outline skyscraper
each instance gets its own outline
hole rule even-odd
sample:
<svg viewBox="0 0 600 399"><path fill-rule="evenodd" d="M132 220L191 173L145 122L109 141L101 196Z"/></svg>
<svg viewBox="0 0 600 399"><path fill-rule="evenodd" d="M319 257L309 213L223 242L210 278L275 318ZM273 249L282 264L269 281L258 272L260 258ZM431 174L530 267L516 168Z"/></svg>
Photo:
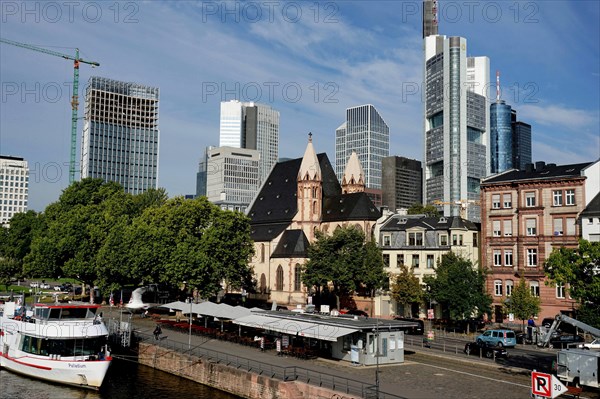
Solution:
<svg viewBox="0 0 600 399"><path fill-rule="evenodd" d="M513 168L516 168L520 170L525 170L525 165L532 163L532 130L531 125L521 121L517 121L516 110L512 110L511 117L512 145L512 160Z"/></svg>
<svg viewBox="0 0 600 399"><path fill-rule="evenodd" d="M389 156L389 128L373 105L367 104L346 109L346 120L336 131L336 150L335 169L338 180L342 180L346 164L353 151L357 153L365 174L366 191L373 190L381 190L382 168L382 158Z"/></svg>
<svg viewBox="0 0 600 399"><path fill-rule="evenodd" d="M489 59L485 57L467 57L467 42L465 38L424 33L424 88L425 92L424 117L424 201L429 204L439 201L443 204L445 216L460 216L460 207L453 204L470 202L467 218L477 222L480 218L480 207L474 203L479 200L479 189L480 179L489 173L487 162L489 158L489 107L487 103L485 90L489 89Z"/></svg>
<svg viewBox="0 0 600 399"><path fill-rule="evenodd" d="M511 124L511 119L512 111L511 106L506 104L503 100L498 100L490 105L490 153L491 157L490 172L493 174L502 172L513 168L513 142L512 144L513 134Z"/></svg>
<svg viewBox="0 0 600 399"><path fill-rule="evenodd" d="M91 77L86 88L85 109L85 121L83 131L81 161L81 178L92 177L116 182L122 185L127 193L138 194L152 188L157 188L158 176L159 137L158 116L159 88L99 77Z"/></svg>
<svg viewBox="0 0 600 399"><path fill-rule="evenodd" d="M0 155L0 226L8 226L11 218L17 213L22 212L26 212L28 207L28 194L29 172L28 163L24 158Z"/></svg>
<svg viewBox="0 0 600 399"><path fill-rule="evenodd" d="M278 161L279 130L280 113L269 106L251 102L246 103L235 100L221 103L220 136L220 147L225 146L258 150L260 157L259 177L261 183L267 177L272 167Z"/></svg>
<svg viewBox="0 0 600 399"><path fill-rule="evenodd" d="M382 203L393 211L400 208L410 208L413 204L423 204L422 189L422 165L420 161L398 156L391 156L383 159L382 163L383 177L382 192L383 190Z"/></svg>

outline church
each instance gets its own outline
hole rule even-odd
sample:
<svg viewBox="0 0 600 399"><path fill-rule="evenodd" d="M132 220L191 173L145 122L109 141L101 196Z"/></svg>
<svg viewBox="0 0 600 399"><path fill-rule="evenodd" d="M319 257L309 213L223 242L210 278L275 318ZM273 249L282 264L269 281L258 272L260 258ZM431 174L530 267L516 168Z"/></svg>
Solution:
<svg viewBox="0 0 600 399"><path fill-rule="evenodd" d="M277 163L273 168L249 208L248 215L251 220L251 236L255 244L255 254L250 263L254 270L258 292L267 300L281 305L293 307L306 304L309 293L301 281L302 267L308 260L307 252L309 244L314 241L316 230L330 235L338 227L357 226L370 239L377 220L381 214L365 192L365 177L357 155L353 152L348 160L341 184L338 180L326 153L316 154L310 133L304 157Z"/></svg>

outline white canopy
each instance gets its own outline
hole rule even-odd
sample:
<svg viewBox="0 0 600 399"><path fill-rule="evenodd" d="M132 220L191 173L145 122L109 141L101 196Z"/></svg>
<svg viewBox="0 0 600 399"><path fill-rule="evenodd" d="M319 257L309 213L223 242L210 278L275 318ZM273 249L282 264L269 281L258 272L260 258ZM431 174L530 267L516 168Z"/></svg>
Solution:
<svg viewBox="0 0 600 399"><path fill-rule="evenodd" d="M173 302L159 306L159 307L172 309L179 310L189 309L189 303L187 303L180 301L175 301L177 302Z"/></svg>

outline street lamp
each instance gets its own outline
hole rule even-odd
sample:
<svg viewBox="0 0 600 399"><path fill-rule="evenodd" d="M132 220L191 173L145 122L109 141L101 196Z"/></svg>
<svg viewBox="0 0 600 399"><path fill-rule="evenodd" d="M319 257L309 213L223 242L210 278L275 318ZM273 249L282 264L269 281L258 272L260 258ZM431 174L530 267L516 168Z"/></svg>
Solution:
<svg viewBox="0 0 600 399"><path fill-rule="evenodd" d="M376 318L376 327L375 331L376 347L376 351L375 355L376 359L376 370L375 381L376 395L376 399L379 399L380 384L379 373L379 359L380 355L379 350L380 352L379 341L379 320L380 319Z"/></svg>
<svg viewBox="0 0 600 399"><path fill-rule="evenodd" d="M190 297L187 299L190 305L189 322L189 326L188 345L188 350L191 351L191 341L192 321L192 308L193 302L192 297Z"/></svg>

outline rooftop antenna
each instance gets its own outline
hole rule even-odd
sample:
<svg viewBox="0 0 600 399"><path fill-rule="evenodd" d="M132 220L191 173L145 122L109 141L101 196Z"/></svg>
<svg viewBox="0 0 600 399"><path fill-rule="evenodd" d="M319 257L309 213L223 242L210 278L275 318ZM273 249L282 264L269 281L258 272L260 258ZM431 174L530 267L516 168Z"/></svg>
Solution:
<svg viewBox="0 0 600 399"><path fill-rule="evenodd" d="M496 72L496 102L499 102L500 100L500 72L498 69Z"/></svg>

